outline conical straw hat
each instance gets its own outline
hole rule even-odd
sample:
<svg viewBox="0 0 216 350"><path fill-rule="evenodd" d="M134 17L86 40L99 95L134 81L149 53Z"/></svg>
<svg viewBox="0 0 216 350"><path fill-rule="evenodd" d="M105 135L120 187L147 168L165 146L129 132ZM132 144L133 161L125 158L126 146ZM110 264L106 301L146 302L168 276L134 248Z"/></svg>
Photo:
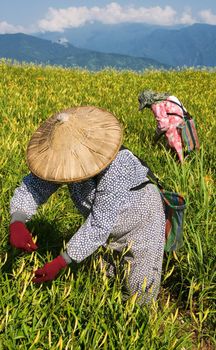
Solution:
<svg viewBox="0 0 216 350"><path fill-rule="evenodd" d="M122 143L123 130L121 125L114 115L107 111L93 106L86 106L84 107L78 107L67 109L56 114L51 117L44 122L33 135L27 147L27 160L28 166L32 173L41 178L49 181L60 182L69 182L80 181L92 177L108 166L115 157Z"/></svg>

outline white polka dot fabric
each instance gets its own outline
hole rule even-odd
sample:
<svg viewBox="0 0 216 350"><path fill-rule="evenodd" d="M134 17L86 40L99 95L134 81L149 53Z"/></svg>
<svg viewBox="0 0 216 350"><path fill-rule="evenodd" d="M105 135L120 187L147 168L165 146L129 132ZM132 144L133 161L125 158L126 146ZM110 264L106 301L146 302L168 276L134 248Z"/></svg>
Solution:
<svg viewBox="0 0 216 350"><path fill-rule="evenodd" d="M67 245L67 253L72 260L80 262L94 252L100 246L108 246L114 250L121 251L130 245L130 251L125 256L125 261L130 263L128 279L128 287L132 293L137 292L141 296L143 301L148 302L152 297L156 297L160 283L165 234L165 214L160 194L156 186L151 184L137 191L130 191L130 189L148 180L146 177L148 169L142 166L139 160L128 150L124 149L120 151L114 161L102 172L97 177L78 183L70 183L68 187L71 197L77 207L86 218L85 222L72 237ZM29 219L36 213L38 206L46 202L50 195L56 191L60 185L42 180L31 174L24 178L20 187L16 189L11 202L11 215L17 211L25 213ZM145 284L145 293L141 293Z"/></svg>

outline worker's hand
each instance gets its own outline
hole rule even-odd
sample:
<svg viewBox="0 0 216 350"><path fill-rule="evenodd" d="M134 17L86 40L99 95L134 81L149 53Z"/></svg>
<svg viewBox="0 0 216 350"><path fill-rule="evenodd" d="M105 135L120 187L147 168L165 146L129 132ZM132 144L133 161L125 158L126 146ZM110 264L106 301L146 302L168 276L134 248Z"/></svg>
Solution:
<svg viewBox="0 0 216 350"><path fill-rule="evenodd" d="M66 267L67 265L66 260L65 262L64 258L60 255L50 262L45 264L44 267L35 271L35 278L33 278L33 282L36 283L42 283L47 281L51 281L55 279L60 270Z"/></svg>
<svg viewBox="0 0 216 350"><path fill-rule="evenodd" d="M25 224L19 221L15 221L14 223L10 224L9 229L9 239L10 243L13 247L21 249L25 251L30 252L34 251L39 247L33 242L32 237L32 236L26 227Z"/></svg>

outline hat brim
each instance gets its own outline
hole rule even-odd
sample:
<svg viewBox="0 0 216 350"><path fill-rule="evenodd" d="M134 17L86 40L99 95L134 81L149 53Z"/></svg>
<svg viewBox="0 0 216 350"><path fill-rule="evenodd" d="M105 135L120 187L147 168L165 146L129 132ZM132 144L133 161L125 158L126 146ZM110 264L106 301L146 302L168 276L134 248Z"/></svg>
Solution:
<svg viewBox="0 0 216 350"><path fill-rule="evenodd" d="M93 106L85 106L67 109L60 112L47 119L38 129L33 135L27 147L27 164L32 173L45 180L61 183L78 182L93 177L106 168L116 156L122 144L123 134L123 127L113 114L103 109Z"/></svg>

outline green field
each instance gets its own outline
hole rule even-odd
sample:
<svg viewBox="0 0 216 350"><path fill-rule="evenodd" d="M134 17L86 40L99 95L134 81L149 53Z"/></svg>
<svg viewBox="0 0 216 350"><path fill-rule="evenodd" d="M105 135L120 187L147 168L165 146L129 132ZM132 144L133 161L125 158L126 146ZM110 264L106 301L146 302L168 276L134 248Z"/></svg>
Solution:
<svg viewBox="0 0 216 350"><path fill-rule="evenodd" d="M216 72L212 71L191 69L179 71L147 71L140 73L125 71L106 70L94 73L83 70L43 67L31 65L13 65L9 62L0 61L0 118L1 122L0 135L1 144L0 159L1 196L0 201L1 238L0 263L1 268L0 283L0 350L59 349L167 350L216 349L215 328L216 263L215 232L215 212L216 114L215 91ZM38 287L32 284L32 271L58 255L64 245L82 223L83 219L73 206L65 186L52 196L27 225L37 239L39 250L31 254L25 254L11 248L8 243L9 207L10 198L23 177L28 171L25 159L26 146L32 134L43 120L57 111L74 106L93 105L104 108L115 114L124 126L124 145L148 162L155 173L160 177L166 188L181 192L187 200L184 231L184 245L176 254L164 255L164 261L161 291L157 302L149 308L137 306L134 297L123 303L120 290L121 282L118 278L114 281L108 279L100 263L100 251L76 267L72 266L63 273L51 284ZM139 113L137 97L140 91L146 87L160 91L167 91L181 99L185 106L196 119L201 148L199 152L192 154L183 166L177 164L165 147L164 139L155 147L152 142L155 126L155 121L150 110Z"/></svg>

